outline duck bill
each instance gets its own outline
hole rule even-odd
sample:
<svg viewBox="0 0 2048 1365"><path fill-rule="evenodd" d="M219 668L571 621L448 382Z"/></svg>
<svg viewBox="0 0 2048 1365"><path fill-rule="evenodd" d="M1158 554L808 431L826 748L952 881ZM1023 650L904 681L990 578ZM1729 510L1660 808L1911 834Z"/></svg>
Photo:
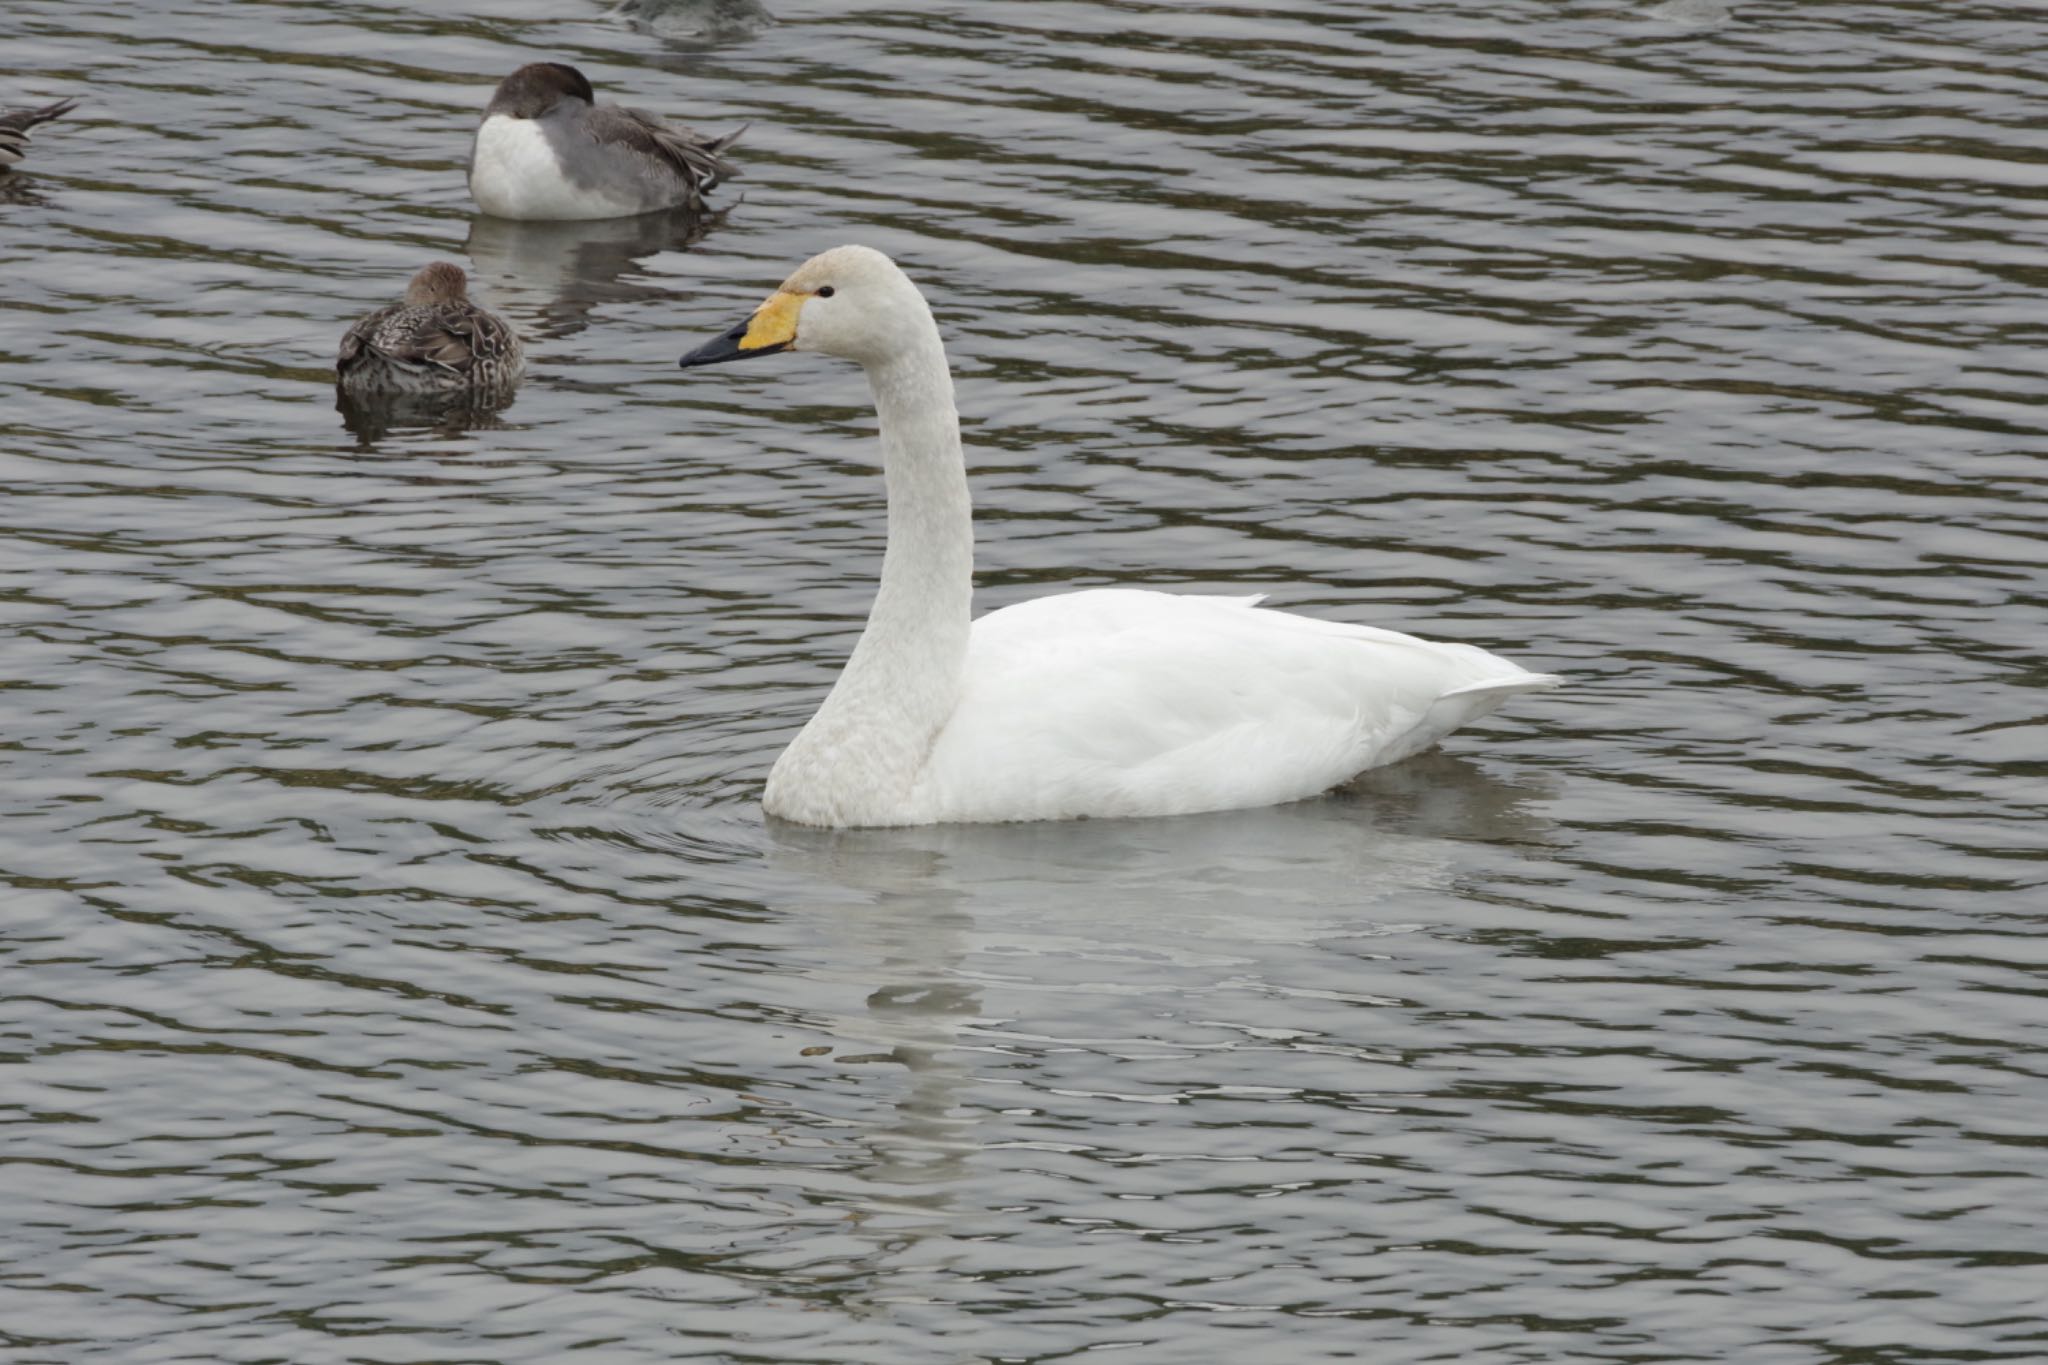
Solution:
<svg viewBox="0 0 2048 1365"><path fill-rule="evenodd" d="M749 318L718 337L683 356L679 363L682 368L691 368L784 351L795 343L797 318L804 296L779 291L758 308Z"/></svg>

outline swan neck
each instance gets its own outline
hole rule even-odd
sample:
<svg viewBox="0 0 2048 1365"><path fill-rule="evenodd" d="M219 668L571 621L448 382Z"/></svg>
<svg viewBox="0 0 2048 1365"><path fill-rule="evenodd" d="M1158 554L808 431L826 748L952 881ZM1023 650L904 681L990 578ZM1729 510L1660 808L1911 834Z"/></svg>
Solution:
<svg viewBox="0 0 2048 1365"><path fill-rule="evenodd" d="M917 687L902 679L918 725L935 731L953 709L971 609L972 567L971 509L951 379L936 328L928 322L922 344L869 368L878 414L888 509L888 538L877 596L856 656L870 654L878 667L918 670Z"/></svg>
<svg viewBox="0 0 2048 1365"><path fill-rule="evenodd" d="M948 465L965 471L958 433L957 412L948 363L935 325L927 317L912 344L868 365L867 371L880 425L885 474L928 465Z"/></svg>
<svg viewBox="0 0 2048 1365"><path fill-rule="evenodd" d="M971 509L950 375L939 334L927 316L915 343L867 366L879 420L888 509L887 545L878 589L864 630L831 693L770 776L769 808L820 823L895 823L903 817L932 744L958 705L970 626L972 583Z"/></svg>

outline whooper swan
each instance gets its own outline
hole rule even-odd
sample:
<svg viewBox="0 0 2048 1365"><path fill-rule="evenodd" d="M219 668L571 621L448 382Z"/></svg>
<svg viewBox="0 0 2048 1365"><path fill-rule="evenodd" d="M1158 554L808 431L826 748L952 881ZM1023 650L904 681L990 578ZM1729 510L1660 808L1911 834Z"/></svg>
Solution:
<svg viewBox="0 0 2048 1365"><path fill-rule="evenodd" d="M763 799L770 816L825 827L1156 816L1255 806L1315 796L1364 770L1412 755L1516 693L1558 683L1476 648L1256 608L1259 597L1207 597L1123 588L1080 591L1030 600L971 621L972 532L969 496L949 368L940 335L921 292L886 255L864 246L842 246L807 261L747 320L682 359L685 369L793 349L854 359L866 369L878 412L889 531L878 591L864 631L828 697L771 769Z"/></svg>

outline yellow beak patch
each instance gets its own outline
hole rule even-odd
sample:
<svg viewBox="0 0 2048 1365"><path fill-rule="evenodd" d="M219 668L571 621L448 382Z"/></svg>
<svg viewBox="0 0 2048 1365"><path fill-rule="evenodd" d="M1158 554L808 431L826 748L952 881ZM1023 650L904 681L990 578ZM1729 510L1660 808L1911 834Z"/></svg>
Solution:
<svg viewBox="0 0 2048 1365"><path fill-rule="evenodd" d="M796 339L798 313L807 295L779 291L762 304L751 317L748 328L738 344L740 351L744 352L766 347L787 345Z"/></svg>

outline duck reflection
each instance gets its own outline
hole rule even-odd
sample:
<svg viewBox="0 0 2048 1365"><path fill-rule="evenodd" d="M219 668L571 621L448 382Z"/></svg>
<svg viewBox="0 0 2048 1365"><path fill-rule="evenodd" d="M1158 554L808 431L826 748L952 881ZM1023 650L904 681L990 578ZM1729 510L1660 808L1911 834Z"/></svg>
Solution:
<svg viewBox="0 0 2048 1365"><path fill-rule="evenodd" d="M501 415L514 402L515 388L508 386L496 389L446 392L353 393L336 385L336 409L341 415L345 429L355 436L360 447L367 447L396 433L421 430L440 436L455 436L471 430L493 430L505 425Z"/></svg>
<svg viewBox="0 0 2048 1365"><path fill-rule="evenodd" d="M475 273L488 295L520 322L527 337L563 338L587 327L591 312L600 304L663 298L667 288L634 273L642 261L662 251L687 249L721 224L728 210L698 211L680 209L625 218L562 222L526 222L479 216L472 219L466 247Z"/></svg>
<svg viewBox="0 0 2048 1365"><path fill-rule="evenodd" d="M48 197L37 187L32 178L19 172L11 172L6 174L0 174L0 204L20 204L34 206L43 206L49 203Z"/></svg>

